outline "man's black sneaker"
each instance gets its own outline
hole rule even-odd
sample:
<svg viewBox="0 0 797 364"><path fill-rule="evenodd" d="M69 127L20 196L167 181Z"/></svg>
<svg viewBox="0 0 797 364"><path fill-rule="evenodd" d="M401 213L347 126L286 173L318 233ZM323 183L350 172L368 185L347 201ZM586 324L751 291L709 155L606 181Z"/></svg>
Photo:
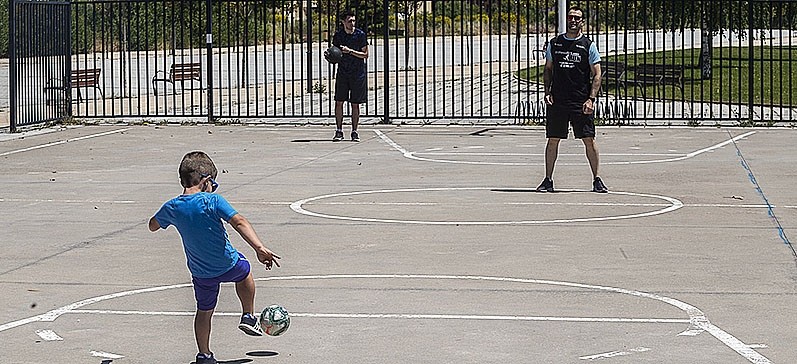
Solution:
<svg viewBox="0 0 797 364"><path fill-rule="evenodd" d="M337 142L343 140L344 138L343 132L341 131L337 131L336 130L335 135L333 138L333 142Z"/></svg>
<svg viewBox="0 0 797 364"><path fill-rule="evenodd" d="M263 336L263 332L256 317L250 313L246 313L242 315L238 328L245 333L252 336Z"/></svg>
<svg viewBox="0 0 797 364"><path fill-rule="evenodd" d="M358 132L356 130L351 132L351 140L354 142L359 142L360 140Z"/></svg>
<svg viewBox="0 0 797 364"><path fill-rule="evenodd" d="M596 177L593 182L593 187L592 191L594 192L601 193L608 193L608 189L603 182L600 177Z"/></svg>
<svg viewBox="0 0 797 364"><path fill-rule="evenodd" d="M198 353L196 357L196 364L217 364L217 360L214 357L212 352L208 355L200 353Z"/></svg>
<svg viewBox="0 0 797 364"><path fill-rule="evenodd" d="M537 192L554 192L554 189L553 180L547 177L542 181L542 182L536 189Z"/></svg>

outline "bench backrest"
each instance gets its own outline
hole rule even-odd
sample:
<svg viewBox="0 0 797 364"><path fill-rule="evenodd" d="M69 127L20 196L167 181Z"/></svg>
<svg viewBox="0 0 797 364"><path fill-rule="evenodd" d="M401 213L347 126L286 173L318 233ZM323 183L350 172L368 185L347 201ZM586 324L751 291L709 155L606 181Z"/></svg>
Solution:
<svg viewBox="0 0 797 364"><path fill-rule="evenodd" d="M98 86L101 69L97 68L95 69L73 69L70 73L70 84L72 88L79 87L93 87Z"/></svg>
<svg viewBox="0 0 797 364"><path fill-rule="evenodd" d="M618 80L622 78L626 70L626 64L621 62L601 61L601 65L602 79Z"/></svg>
<svg viewBox="0 0 797 364"><path fill-rule="evenodd" d="M201 81L202 68L200 63L173 63L171 67L170 75L171 79L175 81L190 80L192 79Z"/></svg>
<svg viewBox="0 0 797 364"><path fill-rule="evenodd" d="M682 84L684 83L683 76L684 69L682 65L670 65L648 64L640 64L634 67L635 78L640 79L645 79L652 78L659 79L664 83L673 83Z"/></svg>

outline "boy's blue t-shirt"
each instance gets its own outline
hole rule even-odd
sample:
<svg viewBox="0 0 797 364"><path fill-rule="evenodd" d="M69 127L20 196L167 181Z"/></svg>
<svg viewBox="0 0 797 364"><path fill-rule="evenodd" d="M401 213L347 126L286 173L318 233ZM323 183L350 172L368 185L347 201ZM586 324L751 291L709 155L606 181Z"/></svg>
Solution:
<svg viewBox="0 0 797 364"><path fill-rule="evenodd" d="M199 278L212 278L220 276L231 269L239 260L238 252L231 244L223 222L229 221L237 212L222 196L214 193L199 192L194 194L177 196L163 204L154 217L163 230L172 224L176 227L182 239L188 267L192 275Z"/></svg>

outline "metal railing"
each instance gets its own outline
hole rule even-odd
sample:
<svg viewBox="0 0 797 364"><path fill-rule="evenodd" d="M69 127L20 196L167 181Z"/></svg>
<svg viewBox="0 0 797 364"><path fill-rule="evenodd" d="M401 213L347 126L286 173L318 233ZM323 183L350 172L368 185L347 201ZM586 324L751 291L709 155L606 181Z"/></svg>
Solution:
<svg viewBox="0 0 797 364"><path fill-rule="evenodd" d="M337 15L351 4L334 1L129 0L97 1L78 0L71 2L71 52L67 67L51 70L43 76L37 68L20 68L20 54L13 72L19 116L21 91L40 87L33 80L68 77L71 70L101 69L96 87L62 88L70 115L76 118L129 117L151 119L179 117L238 120L303 120L333 117L334 67L325 61L322 54L338 25ZM787 0L759 1L731 0L698 1L673 0L593 0L577 2L586 13L584 32L595 42L605 63L622 66L624 72L606 76L596 115L602 121L620 123L735 121L741 123L773 123L797 120L797 26L797 4ZM500 123L532 123L544 120L545 110L541 90L545 43L556 34L556 2L552 0L499 0L485 3L461 0L412 1L379 1L361 2L356 9L358 24L369 36L368 101L361 114L384 122L418 120L427 123L488 120ZM197 64L201 71L192 77L172 72L175 64ZM663 77L662 70L648 65L675 67L679 77ZM47 102L23 97L25 105ZM16 30L31 27L16 20ZM32 37L29 43L45 42Z"/></svg>

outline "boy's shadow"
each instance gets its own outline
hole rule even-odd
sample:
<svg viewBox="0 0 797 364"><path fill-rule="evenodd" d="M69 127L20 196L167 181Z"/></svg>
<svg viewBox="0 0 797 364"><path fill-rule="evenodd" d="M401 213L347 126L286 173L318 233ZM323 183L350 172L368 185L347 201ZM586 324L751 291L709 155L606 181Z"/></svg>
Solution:
<svg viewBox="0 0 797 364"><path fill-rule="evenodd" d="M247 359L222 360L217 360L217 364L240 364L249 363L253 361L254 360L250 359L246 358ZM197 362L193 361L189 364L197 364L195 363Z"/></svg>

